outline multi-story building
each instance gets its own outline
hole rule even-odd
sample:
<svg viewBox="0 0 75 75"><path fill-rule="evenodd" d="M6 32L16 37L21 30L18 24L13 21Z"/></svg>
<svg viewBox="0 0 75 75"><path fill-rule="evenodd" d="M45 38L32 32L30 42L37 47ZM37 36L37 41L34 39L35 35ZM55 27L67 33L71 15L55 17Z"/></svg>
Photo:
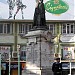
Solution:
<svg viewBox="0 0 75 75"><path fill-rule="evenodd" d="M9 66L8 65L9 61L8 63L9 57L9 52L11 56L10 60L11 59L12 60L11 64L12 64L11 68L12 68L12 72L11 70L12 75L13 75L14 71L16 74L17 75L18 71L17 72L18 62L17 64L18 53L16 52L20 52L20 55L21 58L20 59L24 61L24 63L26 62L24 60L26 59L26 47L27 39L26 39L23 37L30 29L32 25L32 22L30 21L22 21L16 20L18 21L12 20L1 20L0 23L0 48L1 56L2 60L0 60L3 64L6 63L7 64L7 68L6 66L7 70L6 68L7 71ZM20 51L19 50L18 48L20 48ZM13 66L14 64L14 67L12 67ZM15 70L14 68L15 66ZM7 72L6 74L8 74Z"/></svg>
<svg viewBox="0 0 75 75"><path fill-rule="evenodd" d="M32 29L33 21L31 20L0 20L0 48L1 56L2 60L0 61L8 63L9 55L9 51L11 55L11 60L13 65L13 61L16 62L17 62L16 59L17 61L18 53L16 52L20 51L20 62L25 63L26 61L26 49L27 39L24 37L27 32L30 31L31 27ZM48 25L49 30L52 34L51 43L53 43L54 47L53 45L54 51L54 57L61 57L61 61L63 64L63 70L65 74L66 75L69 73L69 63L70 61L69 62L70 53L70 51L72 55L71 57L72 67L71 65L72 71L72 75L74 75L75 71L74 73L75 67L75 62L74 64L75 60L75 21L71 20L60 20L62 21L56 20L47 20L46 23L47 27ZM14 74L11 71L12 75ZM14 70L15 74L17 71L15 72ZM65 72L64 70L65 68Z"/></svg>

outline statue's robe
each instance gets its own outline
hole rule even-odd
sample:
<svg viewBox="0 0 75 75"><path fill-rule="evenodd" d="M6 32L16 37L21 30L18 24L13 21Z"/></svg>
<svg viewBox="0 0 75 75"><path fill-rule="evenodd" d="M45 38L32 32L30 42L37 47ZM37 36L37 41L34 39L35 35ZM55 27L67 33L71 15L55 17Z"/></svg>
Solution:
<svg viewBox="0 0 75 75"><path fill-rule="evenodd" d="M33 23L33 27L40 28L47 26L46 25L45 12L44 3L42 2L40 3L38 3L37 7L35 9L34 18Z"/></svg>

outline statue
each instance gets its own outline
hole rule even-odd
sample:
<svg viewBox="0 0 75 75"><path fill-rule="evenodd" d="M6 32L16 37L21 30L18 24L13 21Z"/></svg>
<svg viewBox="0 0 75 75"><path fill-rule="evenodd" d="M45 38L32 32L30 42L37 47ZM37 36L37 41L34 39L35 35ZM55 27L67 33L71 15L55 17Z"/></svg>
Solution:
<svg viewBox="0 0 75 75"><path fill-rule="evenodd" d="M43 0L37 0L37 4L35 10L33 23L33 28L45 28L46 26L45 14L45 10Z"/></svg>

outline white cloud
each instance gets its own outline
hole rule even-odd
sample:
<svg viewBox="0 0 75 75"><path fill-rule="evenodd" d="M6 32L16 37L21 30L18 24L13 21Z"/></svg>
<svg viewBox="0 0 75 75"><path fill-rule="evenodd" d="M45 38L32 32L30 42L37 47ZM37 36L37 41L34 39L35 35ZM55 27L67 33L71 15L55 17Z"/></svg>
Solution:
<svg viewBox="0 0 75 75"><path fill-rule="evenodd" d="M0 2L0 17L3 18L7 18L8 16L8 5Z"/></svg>

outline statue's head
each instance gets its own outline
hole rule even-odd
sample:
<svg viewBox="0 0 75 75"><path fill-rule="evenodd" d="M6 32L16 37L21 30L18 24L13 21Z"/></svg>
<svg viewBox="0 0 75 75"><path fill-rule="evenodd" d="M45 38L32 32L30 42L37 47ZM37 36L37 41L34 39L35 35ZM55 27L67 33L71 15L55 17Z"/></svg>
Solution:
<svg viewBox="0 0 75 75"><path fill-rule="evenodd" d="M36 2L42 3L44 1L42 0L36 0Z"/></svg>
<svg viewBox="0 0 75 75"><path fill-rule="evenodd" d="M39 0L39 3L41 3L41 0Z"/></svg>
<svg viewBox="0 0 75 75"><path fill-rule="evenodd" d="M40 3L44 2L42 1L44 0L39 0Z"/></svg>

